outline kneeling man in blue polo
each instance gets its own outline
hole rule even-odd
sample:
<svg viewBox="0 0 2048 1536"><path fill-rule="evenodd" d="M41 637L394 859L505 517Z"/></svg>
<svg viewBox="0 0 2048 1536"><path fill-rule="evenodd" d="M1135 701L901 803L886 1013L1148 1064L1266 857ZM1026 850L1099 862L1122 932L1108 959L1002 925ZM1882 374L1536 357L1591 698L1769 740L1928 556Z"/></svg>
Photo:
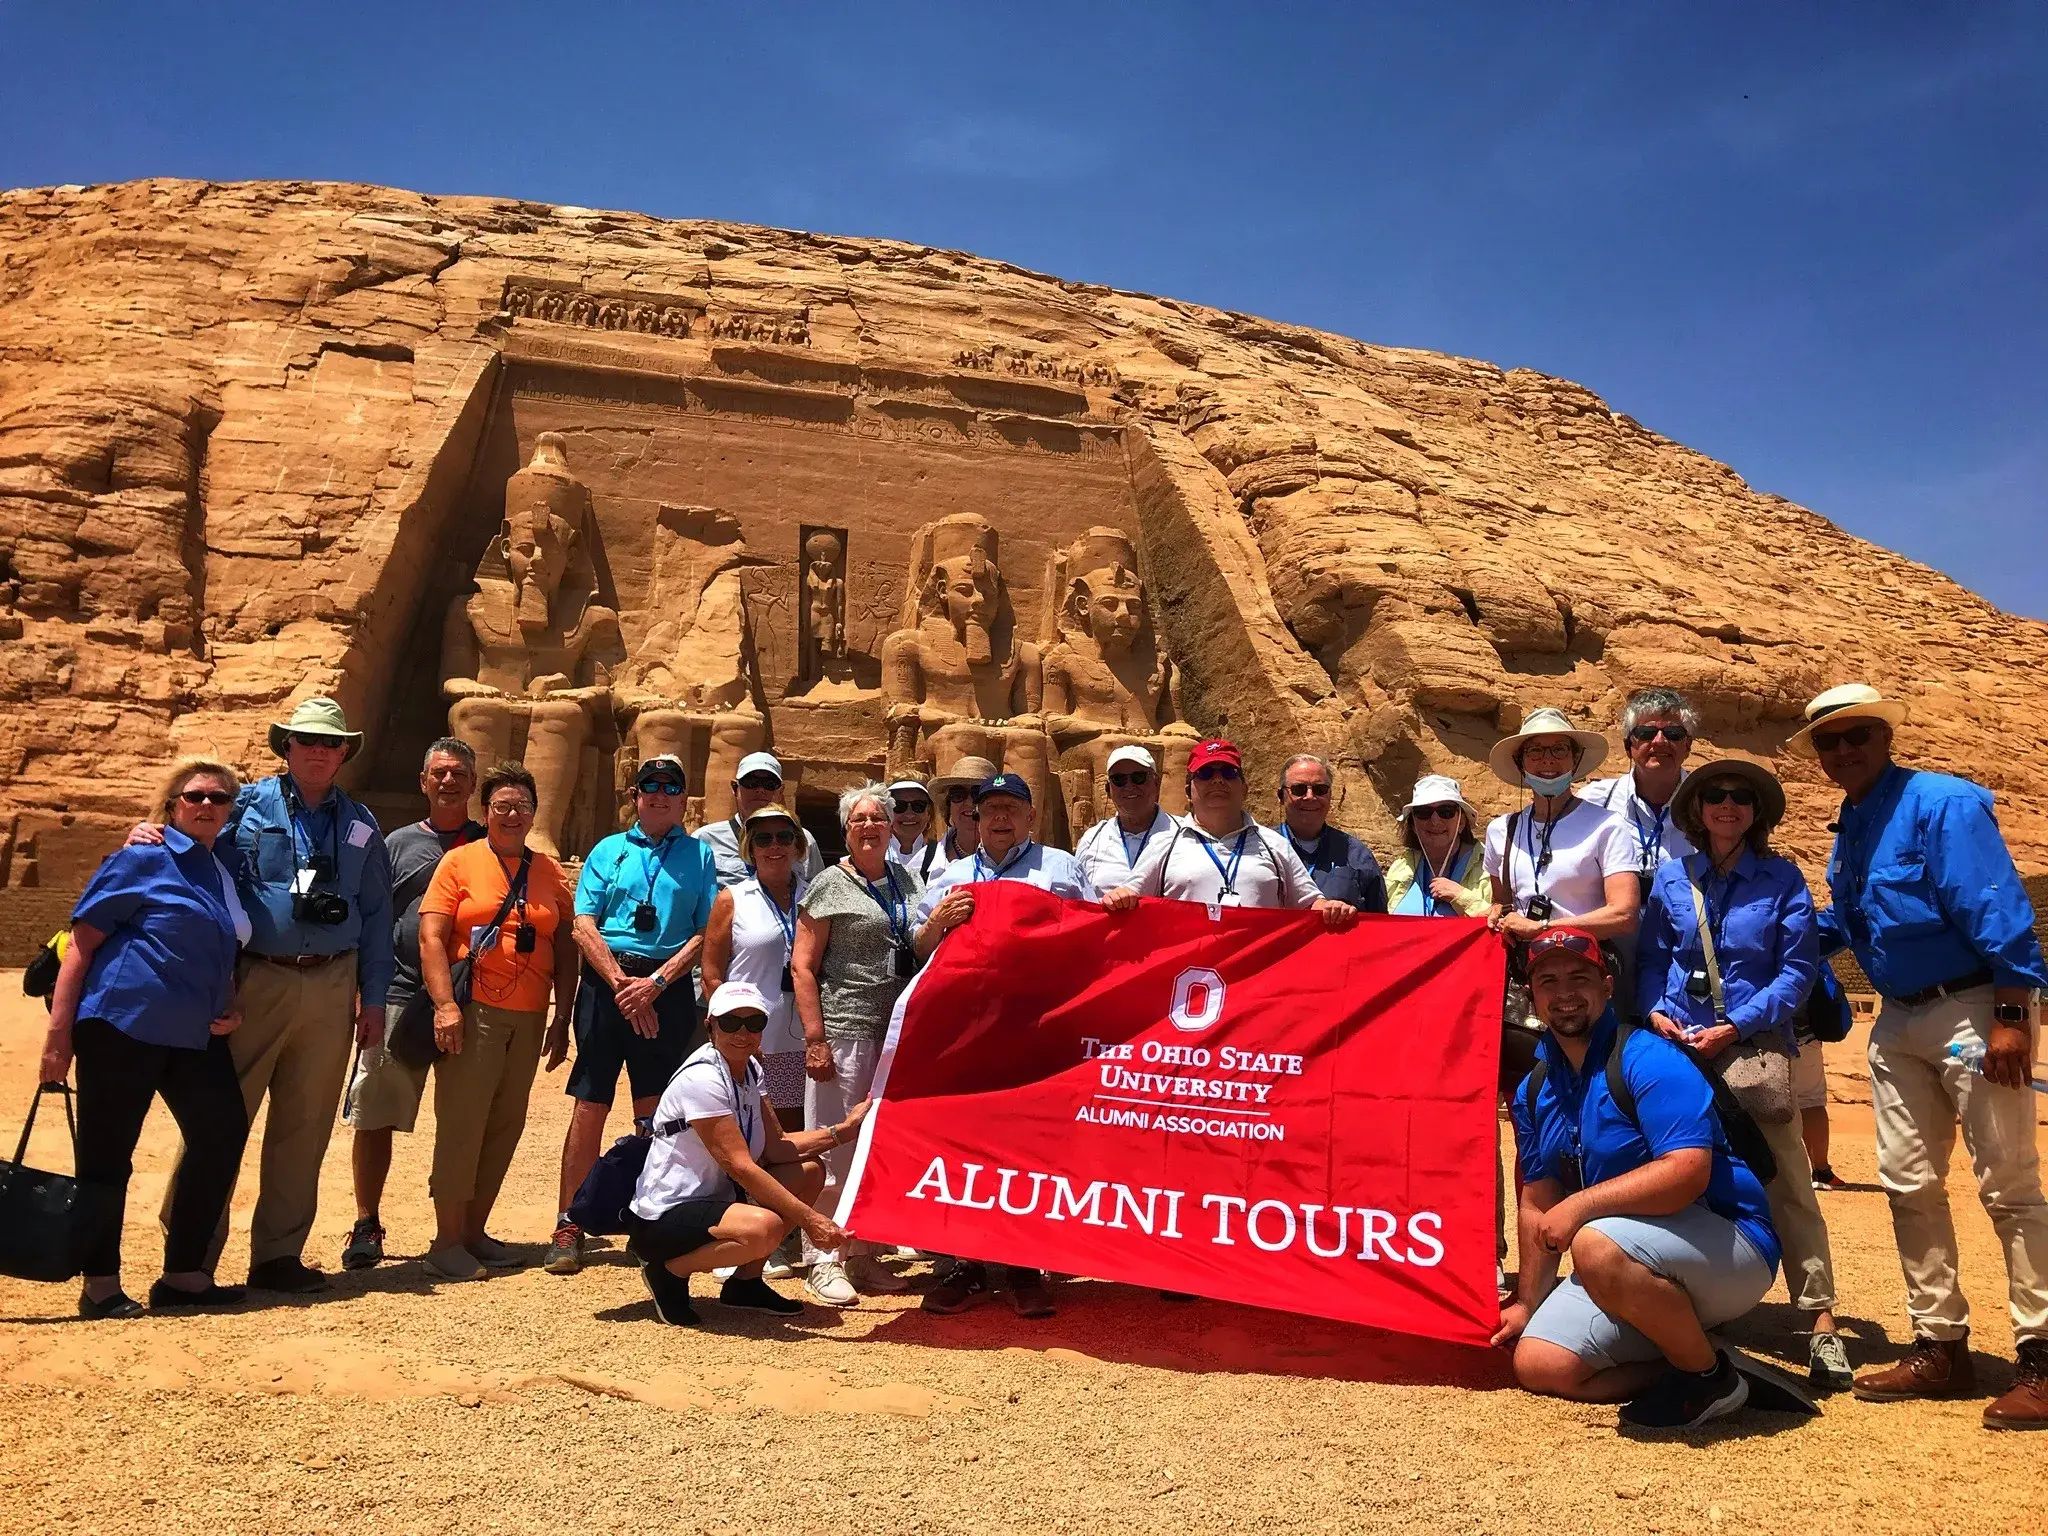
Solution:
<svg viewBox="0 0 2048 1536"><path fill-rule="evenodd" d="M1707 1078L1679 1047L1646 1030L1622 1031L1610 1003L1613 987L1598 941L1573 928L1543 933L1529 945L1529 979L1535 1011L1549 1028L1539 1045L1539 1067L1512 1100L1524 1184L1519 1217L1520 1273L1516 1299L1504 1309L1496 1344L1513 1347L1516 1377L1527 1390L1585 1401L1623 1401L1622 1422L1643 1427L1693 1426L1736 1410L1748 1399L1748 1384L1705 1332L1748 1312L1770 1290L1781 1254L1761 1181L1730 1149ZM1618 1103L1609 1087L1608 1058L1615 1049L1632 1107ZM1560 1284L1560 1261L1569 1252L1574 1273Z"/></svg>

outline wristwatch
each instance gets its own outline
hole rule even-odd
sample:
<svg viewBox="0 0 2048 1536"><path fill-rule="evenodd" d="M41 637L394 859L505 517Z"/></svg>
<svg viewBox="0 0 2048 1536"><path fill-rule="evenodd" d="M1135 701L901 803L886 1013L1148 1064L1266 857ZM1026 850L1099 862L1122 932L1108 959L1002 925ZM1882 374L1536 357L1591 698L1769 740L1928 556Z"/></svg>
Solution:
<svg viewBox="0 0 2048 1536"><path fill-rule="evenodd" d="M669 979L658 971L650 976L658 993L664 991L669 984Z"/></svg>
<svg viewBox="0 0 2048 1536"><path fill-rule="evenodd" d="M1994 1005L1993 1016L1997 1023L2023 1026L2029 1022L2029 1010L2026 1005L2017 1003L1999 1003Z"/></svg>

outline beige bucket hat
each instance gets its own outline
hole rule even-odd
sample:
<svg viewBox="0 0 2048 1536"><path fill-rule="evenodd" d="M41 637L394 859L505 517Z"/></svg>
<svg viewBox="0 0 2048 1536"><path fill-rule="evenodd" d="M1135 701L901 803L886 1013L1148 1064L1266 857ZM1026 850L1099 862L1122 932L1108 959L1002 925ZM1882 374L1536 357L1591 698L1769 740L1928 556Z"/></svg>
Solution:
<svg viewBox="0 0 2048 1536"><path fill-rule="evenodd" d="M1877 689L1859 681L1830 688L1812 700L1804 710L1805 723L1788 741L1788 748L1810 757L1816 755L1810 739L1813 730L1821 724L1856 718L1875 719L1894 727L1908 719L1909 707L1902 701L1885 699Z"/></svg>
<svg viewBox="0 0 2048 1536"><path fill-rule="evenodd" d="M1501 739L1489 753L1488 765L1497 778L1518 788L1523 787L1523 778L1515 763L1515 754L1522 744L1533 737L1560 735L1569 737L1583 749L1573 776L1575 780L1587 778L1603 762L1609 748L1606 738L1599 733L1576 728L1561 710L1547 706L1536 709L1526 716L1518 732Z"/></svg>
<svg viewBox="0 0 2048 1536"><path fill-rule="evenodd" d="M344 761L352 759L361 748L364 733L348 731L344 712L336 700L318 695L300 702L294 709L288 721L270 725L267 744L278 758L286 758L290 736L297 735L333 738L345 745Z"/></svg>
<svg viewBox="0 0 2048 1536"><path fill-rule="evenodd" d="M976 756L966 756L956 760L949 772L930 779L929 791L933 799L943 805L949 791L954 788L972 789L985 780L996 776L999 771L995 764L984 758Z"/></svg>

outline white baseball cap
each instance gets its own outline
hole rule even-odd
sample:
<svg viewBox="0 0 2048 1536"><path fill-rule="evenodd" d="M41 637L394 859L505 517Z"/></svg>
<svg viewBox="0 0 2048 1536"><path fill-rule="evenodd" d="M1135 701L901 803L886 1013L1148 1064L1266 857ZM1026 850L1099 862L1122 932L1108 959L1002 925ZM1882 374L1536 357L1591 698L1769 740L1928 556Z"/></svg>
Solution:
<svg viewBox="0 0 2048 1536"><path fill-rule="evenodd" d="M1134 744L1127 744L1112 751L1107 760L1106 769L1113 770L1121 765L1128 764L1156 772L1157 764L1151 753L1144 747Z"/></svg>
<svg viewBox="0 0 2048 1536"><path fill-rule="evenodd" d="M778 759L771 752L757 751L742 758L734 776L736 781L743 780L751 774L759 772L770 773L780 784L784 778L782 767Z"/></svg>
<svg viewBox="0 0 2048 1536"><path fill-rule="evenodd" d="M771 1010L763 993L752 983L741 981L729 981L722 984L714 991L707 1005L708 1016L715 1018L741 1011L754 1011L766 1016Z"/></svg>

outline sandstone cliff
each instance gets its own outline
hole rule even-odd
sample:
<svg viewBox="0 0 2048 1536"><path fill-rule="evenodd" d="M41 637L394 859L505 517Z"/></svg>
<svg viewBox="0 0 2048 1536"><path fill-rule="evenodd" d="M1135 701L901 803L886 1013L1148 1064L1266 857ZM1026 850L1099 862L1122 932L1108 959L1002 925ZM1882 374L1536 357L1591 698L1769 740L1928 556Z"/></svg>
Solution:
<svg viewBox="0 0 2048 1536"><path fill-rule="evenodd" d="M1264 782L1289 748L1325 750L1346 772L1340 819L1386 849L1393 808L1420 771L1450 771L1490 810L1510 803L1479 762L1497 731L1546 701L1610 731L1626 690L1659 681L1691 692L1707 715L1711 752L1755 754L1789 779L1794 809L1783 841L1814 870L1834 801L1812 765L1781 750L1803 700L1829 683L1864 677L1912 701L1902 754L1988 783L2023 867L2048 867L2048 627L2004 614L1936 573L1864 542L1649 430L1565 381L1027 272L995 261L911 245L357 186L160 182L0 193L0 885L76 886L175 752L205 747L262 767L262 727L298 696L333 692L373 734L357 783L396 808L411 786L405 753L435 729L438 613L495 528L502 485L538 429L563 430L590 477L629 647L661 618L629 598L653 579L652 531L667 508L713 507L737 521L764 668L794 648L774 582L796 567L796 523L833 504L853 535L947 512L978 511L1031 559L1091 521L1129 528L1190 722L1244 741ZM871 650L901 604L901 556L848 567L847 631Z"/></svg>

